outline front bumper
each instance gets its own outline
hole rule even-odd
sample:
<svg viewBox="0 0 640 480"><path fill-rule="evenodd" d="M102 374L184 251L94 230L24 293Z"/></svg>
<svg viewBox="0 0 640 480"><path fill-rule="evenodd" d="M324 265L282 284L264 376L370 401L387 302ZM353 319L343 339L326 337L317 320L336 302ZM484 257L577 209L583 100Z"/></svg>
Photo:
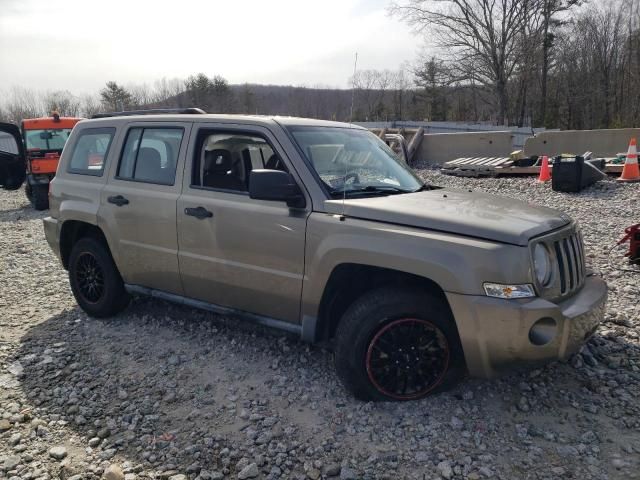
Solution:
<svg viewBox="0 0 640 480"><path fill-rule="evenodd" d="M581 290L571 297L557 304L541 298L514 300L506 300L480 296L474 296L446 293L447 297L456 321L469 373L474 376L483 377L492 377L501 370L522 364L534 364L557 359L565 359L579 350L583 344L594 332L604 315L608 287L602 278L595 276L588 276ZM530 341L529 332L536 322L543 318L553 318L557 325L557 332L550 342L542 346L535 345Z"/></svg>
<svg viewBox="0 0 640 480"><path fill-rule="evenodd" d="M47 217L43 219L44 230L46 239L50 247L59 259L61 259L60 250L59 236L58 225L58 220L51 217Z"/></svg>

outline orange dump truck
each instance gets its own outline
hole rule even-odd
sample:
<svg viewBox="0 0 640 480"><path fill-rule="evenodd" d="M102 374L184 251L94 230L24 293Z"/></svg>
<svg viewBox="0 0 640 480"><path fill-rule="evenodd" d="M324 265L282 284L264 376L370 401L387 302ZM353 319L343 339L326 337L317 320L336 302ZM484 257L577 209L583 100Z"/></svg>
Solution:
<svg viewBox="0 0 640 480"><path fill-rule="evenodd" d="M23 120L21 127L26 154L26 167L27 173L25 191L34 208L38 210L48 209L48 189L50 181L55 175L61 152L74 126L82 119L73 117L61 117L55 113L50 117L36 118Z"/></svg>

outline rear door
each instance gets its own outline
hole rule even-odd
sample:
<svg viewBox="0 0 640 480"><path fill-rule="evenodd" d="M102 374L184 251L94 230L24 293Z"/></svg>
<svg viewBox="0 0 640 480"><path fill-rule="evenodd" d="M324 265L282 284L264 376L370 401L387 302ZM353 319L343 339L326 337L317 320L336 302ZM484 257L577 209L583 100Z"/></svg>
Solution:
<svg viewBox="0 0 640 480"><path fill-rule="evenodd" d="M108 183L102 191L101 197L100 218L117 244L118 267L126 283L152 288L179 295L183 295L178 266L176 218L176 204L182 184L183 162L192 124L185 122L135 122L129 124L121 147L119 161L111 166Z"/></svg>
<svg viewBox="0 0 640 480"><path fill-rule="evenodd" d="M311 209L311 201L307 199L307 209L291 209L284 203L251 199L248 194L248 182L250 171L255 168L266 168L292 171L291 164L273 134L265 128L257 126L199 124L192 134L194 148L187 154L183 194L178 201L178 220L179 256L182 278L186 296L195 299L293 323L299 323L300 304L304 266L304 253L306 221Z"/></svg>
<svg viewBox="0 0 640 480"><path fill-rule="evenodd" d="M20 131L17 125L6 123L0 123L0 186L7 190L14 190L20 188L26 177L26 166L24 148Z"/></svg>

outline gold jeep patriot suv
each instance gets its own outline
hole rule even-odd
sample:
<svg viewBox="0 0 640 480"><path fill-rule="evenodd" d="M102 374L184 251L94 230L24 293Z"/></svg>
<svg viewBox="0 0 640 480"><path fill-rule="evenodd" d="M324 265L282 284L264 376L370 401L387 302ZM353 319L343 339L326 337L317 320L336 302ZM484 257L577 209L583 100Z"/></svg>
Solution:
<svg viewBox="0 0 640 480"><path fill-rule="evenodd" d="M66 145L50 193L51 216L43 220L47 239L69 273L70 284L78 304L93 318L115 315L127 306L131 294L143 295L244 318L299 335L304 341L328 343L334 347L336 371L347 388L359 398L369 400L411 400L448 386L465 373L486 378L511 365L567 358L593 333L603 316L607 293L606 283L587 269L581 232L575 222L563 213L507 198L425 185L385 143L364 128L341 123L294 118L203 114L198 108L179 111L120 112L77 123Z"/></svg>

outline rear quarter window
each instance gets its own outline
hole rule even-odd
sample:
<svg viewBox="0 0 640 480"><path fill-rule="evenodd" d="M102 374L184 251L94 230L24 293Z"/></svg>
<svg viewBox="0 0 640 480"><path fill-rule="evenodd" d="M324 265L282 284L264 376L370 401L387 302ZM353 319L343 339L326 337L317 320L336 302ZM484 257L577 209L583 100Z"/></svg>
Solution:
<svg viewBox="0 0 640 480"><path fill-rule="evenodd" d="M68 169L68 173L97 176L102 176L104 170L105 162L115 134L116 128L90 128L82 130L79 134L72 151Z"/></svg>

